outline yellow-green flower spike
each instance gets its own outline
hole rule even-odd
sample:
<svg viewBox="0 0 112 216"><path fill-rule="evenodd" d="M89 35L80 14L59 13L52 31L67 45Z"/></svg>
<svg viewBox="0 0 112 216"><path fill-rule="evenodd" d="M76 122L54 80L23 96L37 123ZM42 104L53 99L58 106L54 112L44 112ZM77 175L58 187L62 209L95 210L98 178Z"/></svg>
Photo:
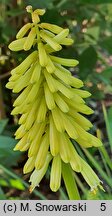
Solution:
<svg viewBox="0 0 112 216"><path fill-rule="evenodd" d="M102 189L101 182L97 176L87 163L83 160L77 152L72 142L72 138L80 146L84 148L94 147L98 147L102 145L100 140L88 132L92 126L91 122L82 114L88 115L93 113L93 110L85 104L85 99L91 95L88 91L79 88L83 87L83 83L80 79L73 77L68 68L77 66L79 62L74 59L67 59L54 55L54 52L60 51L63 47L63 45L69 46L74 42L69 36L69 29L63 29L63 28L53 24L40 22L40 16L44 16L45 10L43 9L37 9L33 11L33 7L29 5L26 9L31 15L32 23L25 24L19 31L16 36L16 40L15 40L9 44L9 49L13 51L18 51L22 50L25 52L31 50L30 54L15 68L11 72L11 76L6 86L7 88L11 89L15 93L20 93L13 105L15 107L11 113L13 115L21 115L18 121L19 127L15 133L15 139L20 139L14 149L15 150L24 151L28 151L28 159L24 167L23 172L26 173L32 172L30 179L31 184L30 191L31 193L37 185L38 186L41 180L44 176L49 166L51 166L50 187L52 191L57 191L60 187L61 184L62 164L68 164L74 172L80 172L90 187L92 191L96 191L98 187ZM67 70L64 66L68 66Z"/></svg>

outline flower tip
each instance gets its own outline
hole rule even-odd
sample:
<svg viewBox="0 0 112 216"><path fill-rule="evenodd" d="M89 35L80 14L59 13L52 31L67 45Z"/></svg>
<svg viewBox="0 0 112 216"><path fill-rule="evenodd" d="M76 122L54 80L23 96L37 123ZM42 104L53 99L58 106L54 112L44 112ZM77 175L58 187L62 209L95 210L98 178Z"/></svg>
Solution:
<svg viewBox="0 0 112 216"><path fill-rule="evenodd" d="M50 187L53 192L57 192L59 189L60 185L58 186L54 185L50 185Z"/></svg>
<svg viewBox="0 0 112 216"><path fill-rule="evenodd" d="M99 188L104 192L105 192L105 190L101 184L99 184ZM102 180L101 183L103 184Z"/></svg>
<svg viewBox="0 0 112 216"><path fill-rule="evenodd" d="M18 149L18 147L16 145L13 149L13 151L17 151Z"/></svg>
<svg viewBox="0 0 112 216"><path fill-rule="evenodd" d="M46 10L47 9L37 9L33 12L37 12L36 13L41 16L45 14Z"/></svg>
<svg viewBox="0 0 112 216"><path fill-rule="evenodd" d="M11 51L11 42L8 46L8 47Z"/></svg>
<svg viewBox="0 0 112 216"><path fill-rule="evenodd" d="M32 193L34 189L33 190L32 186L30 186L29 191L30 195Z"/></svg>
<svg viewBox="0 0 112 216"><path fill-rule="evenodd" d="M75 66L79 64L79 61L77 60L75 60Z"/></svg>
<svg viewBox="0 0 112 216"><path fill-rule="evenodd" d="M26 11L29 13L32 13L33 11L33 9L31 5L29 5L26 7Z"/></svg>

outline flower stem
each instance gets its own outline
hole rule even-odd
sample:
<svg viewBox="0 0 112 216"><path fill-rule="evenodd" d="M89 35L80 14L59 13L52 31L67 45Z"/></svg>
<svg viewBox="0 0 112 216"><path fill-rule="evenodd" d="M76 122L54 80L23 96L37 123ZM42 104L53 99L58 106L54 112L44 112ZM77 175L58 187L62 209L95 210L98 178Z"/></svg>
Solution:
<svg viewBox="0 0 112 216"><path fill-rule="evenodd" d="M73 174L73 172L69 164L62 163L62 174L66 188L68 195L70 200L79 200L81 199L79 193L75 180Z"/></svg>
<svg viewBox="0 0 112 216"><path fill-rule="evenodd" d="M105 106L103 102L102 101L102 106L104 117L105 122L107 131L108 139L110 144L111 150L112 152L112 143L111 130L108 117L107 111Z"/></svg>

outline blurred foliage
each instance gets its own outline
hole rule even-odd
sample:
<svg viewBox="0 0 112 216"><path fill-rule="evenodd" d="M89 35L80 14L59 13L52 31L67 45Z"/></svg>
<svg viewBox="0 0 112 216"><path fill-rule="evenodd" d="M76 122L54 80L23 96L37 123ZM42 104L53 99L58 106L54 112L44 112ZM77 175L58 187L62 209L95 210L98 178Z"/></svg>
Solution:
<svg viewBox="0 0 112 216"><path fill-rule="evenodd" d="M78 184L82 194L82 198L86 199L112 199L111 184L109 185L111 174L111 165L109 168L110 160L110 149L112 145L108 145L112 142L111 132L112 128L112 110L111 106L112 102L112 28L112 0L45 0L24 0L26 1L18 0L0 0L0 187L0 199L14 198L12 194L7 192L8 188L15 188L19 190L24 190L24 185L20 179L13 178L13 171L17 166L18 161L24 160L25 156L17 152L13 152L13 148L16 142L13 137L15 130L17 127L18 117L13 118L10 114L15 96L10 91L5 88L5 85L10 74L10 70L16 66L20 62L24 59L26 54L22 54L21 52L13 53L8 48L8 44L14 39L17 32L21 27L24 24L29 21L29 16L25 11L25 7L30 4L35 8L44 8L48 9L42 21L53 23L69 28L71 37L74 39L74 44L69 47L64 47L63 51L58 54L68 58L73 57L79 60L80 64L75 70L71 69L72 73L84 81L85 85L84 89L88 89L92 93L92 97L87 101L96 111L94 115L90 117L94 124L93 132L98 127L100 127L105 145L107 149L107 159L103 149L102 158L96 149L89 150L95 159L99 161L100 166L101 164L101 169L104 169L104 176L100 175L102 180L106 174L108 179L103 180L105 185L107 193L97 194L95 198L92 194L85 190L80 180L76 178ZM55 198L56 199L67 197L61 189L59 193ZM101 105L101 100L104 100L105 104L104 116L105 116L105 123L103 117ZM15 199L19 196L20 192L17 192ZM105 129L105 124L106 122L107 132ZM29 198L27 193L25 199ZM84 157L83 151L81 156ZM105 110L110 107L108 111ZM93 163L90 164L94 167ZM96 168L98 172L100 171ZM21 170L19 174L21 175Z"/></svg>

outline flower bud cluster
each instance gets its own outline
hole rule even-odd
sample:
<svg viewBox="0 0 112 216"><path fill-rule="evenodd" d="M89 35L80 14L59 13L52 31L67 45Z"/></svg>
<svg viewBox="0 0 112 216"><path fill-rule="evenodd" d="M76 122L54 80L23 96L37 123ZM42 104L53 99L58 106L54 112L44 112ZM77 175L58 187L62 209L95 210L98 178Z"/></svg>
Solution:
<svg viewBox="0 0 112 216"><path fill-rule="evenodd" d="M40 23L40 16L44 14L45 10L38 9L33 11L31 7L27 7L27 11L31 13L32 19L32 23L25 24L19 31L16 36L16 40L10 43L9 49L13 51L18 51L22 50L27 51L34 47L34 49L29 56L18 66L11 71L11 76L6 86L7 88L11 89L15 93L20 93L14 103L14 108L11 114L16 115L20 114L19 125L20 125L15 134L15 139L20 139L14 150L28 151L28 159L24 167L24 173L33 172L30 179L31 185L31 191L38 185L48 169L49 163L51 164L50 187L52 191L57 191L61 184L62 163L69 163L74 171L81 173L89 185L93 189L100 185L100 180L86 162L80 157L71 141L73 138L81 147L88 148L93 146L98 147L102 145L100 140L88 132L88 131L92 126L91 122L82 115L84 114L88 115L93 113L92 109L86 105L84 99L92 95L88 92L80 89L83 85L83 83L80 79L73 77L70 71L64 67L75 67L78 63L78 61L74 59L67 59L55 56L53 53L61 50L63 46L71 45L74 41L69 37L69 29L64 29L56 25L45 23Z"/></svg>

